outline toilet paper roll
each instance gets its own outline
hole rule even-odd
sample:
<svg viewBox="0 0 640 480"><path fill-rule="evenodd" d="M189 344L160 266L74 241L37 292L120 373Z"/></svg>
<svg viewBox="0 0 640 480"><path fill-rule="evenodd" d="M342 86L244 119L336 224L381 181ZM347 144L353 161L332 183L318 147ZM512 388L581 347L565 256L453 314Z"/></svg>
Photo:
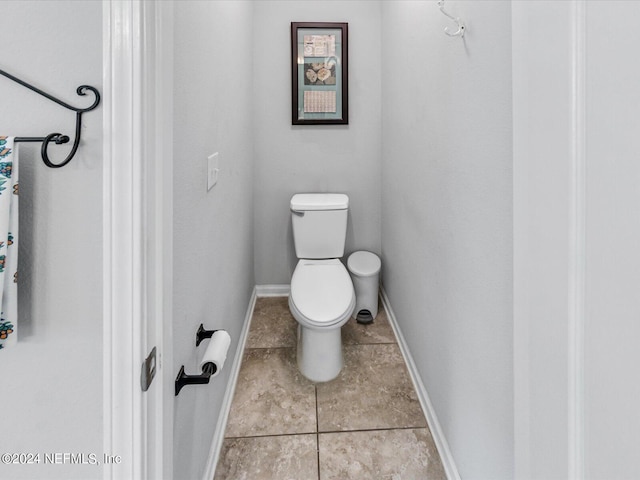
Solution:
<svg viewBox="0 0 640 480"><path fill-rule="evenodd" d="M200 368L203 372L206 364L213 363L217 370L210 376L214 377L218 375L223 367L231 341L229 334L224 330L217 330L212 336L210 340L201 362L200 363Z"/></svg>

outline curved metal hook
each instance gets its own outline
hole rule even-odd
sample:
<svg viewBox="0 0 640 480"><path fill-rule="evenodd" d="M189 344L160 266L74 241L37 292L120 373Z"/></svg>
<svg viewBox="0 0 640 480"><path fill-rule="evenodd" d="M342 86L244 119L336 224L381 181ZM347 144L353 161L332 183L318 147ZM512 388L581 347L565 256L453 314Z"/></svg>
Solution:
<svg viewBox="0 0 640 480"><path fill-rule="evenodd" d="M100 102L100 95L97 89L91 86L83 85L77 88L76 93L81 96L86 96L85 90L89 90L95 95L95 99L92 105L83 109L65 105L65 107L76 112L76 123L74 143L70 152L62 162L56 164L51 161L48 155L48 146L52 141L57 144L67 143L70 138L59 133L51 133L44 138L41 149L41 154L44 164L51 168L59 168L68 164L74 156L79 146L81 136L82 114L96 108Z"/></svg>
<svg viewBox="0 0 640 480"><path fill-rule="evenodd" d="M465 31L465 26L459 17L455 17L450 14L444 10L444 0L440 0L437 2L441 12L456 23L458 27L458 30L454 32L450 32L449 27L444 27L444 32L449 36L459 36L463 39Z"/></svg>
<svg viewBox="0 0 640 480"><path fill-rule="evenodd" d="M94 103L90 106L83 109L77 109L73 107L66 107L79 112L85 112L90 111L96 108L99 104L101 99L99 91L95 87L87 85L81 85L76 89L76 93L80 96L86 96L86 90L88 90L94 94L95 98Z"/></svg>
<svg viewBox="0 0 640 480"><path fill-rule="evenodd" d="M82 121L82 114L96 108L100 102L100 92L95 88L88 85L81 85L76 90L77 95L81 96L85 96L87 91L93 93L95 98L92 104L85 108L77 108L18 78L5 71L0 69L0 74L54 102L65 108L76 112L76 120L75 137L71 152L67 156L62 162L56 164L51 161L48 155L48 145L53 142L58 145L66 143L70 140L68 136L57 133L52 133L44 137L16 137L16 141L23 142L42 142L41 153L44 163L51 168L59 168L68 164L75 154L78 148L80 142Z"/></svg>

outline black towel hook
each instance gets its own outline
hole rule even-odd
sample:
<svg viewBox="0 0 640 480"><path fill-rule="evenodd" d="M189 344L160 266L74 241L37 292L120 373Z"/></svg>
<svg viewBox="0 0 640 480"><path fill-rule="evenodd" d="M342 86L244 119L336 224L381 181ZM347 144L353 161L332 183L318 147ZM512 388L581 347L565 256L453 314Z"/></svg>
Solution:
<svg viewBox="0 0 640 480"><path fill-rule="evenodd" d="M82 122L82 114L96 108L100 102L100 93L95 87L87 85L81 85L76 89L76 93L80 96L85 96L87 91L93 93L95 97L94 101L89 107L83 108L77 108L12 75L5 71L0 69L0 74L21 85L60 105L65 108L76 112L76 120L75 137L71 151L65 159L59 163L54 163L49 159L48 152L48 147L51 142L58 144L69 143L69 137L60 133L52 133L44 137L16 137L15 142L42 142L41 155L44 163L51 168L59 168L68 164L74 156L78 148L80 142Z"/></svg>

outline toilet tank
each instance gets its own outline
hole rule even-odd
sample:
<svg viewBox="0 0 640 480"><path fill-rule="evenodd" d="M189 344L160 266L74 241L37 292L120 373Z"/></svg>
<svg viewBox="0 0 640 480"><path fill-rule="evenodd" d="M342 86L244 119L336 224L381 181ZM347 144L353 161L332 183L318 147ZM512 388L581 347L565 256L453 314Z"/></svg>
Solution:
<svg viewBox="0 0 640 480"><path fill-rule="evenodd" d="M312 259L339 258L344 255L344 251L346 236L348 208L349 199L346 194L317 193L313 194L297 194L292 197L290 205L295 249L297 258Z"/></svg>

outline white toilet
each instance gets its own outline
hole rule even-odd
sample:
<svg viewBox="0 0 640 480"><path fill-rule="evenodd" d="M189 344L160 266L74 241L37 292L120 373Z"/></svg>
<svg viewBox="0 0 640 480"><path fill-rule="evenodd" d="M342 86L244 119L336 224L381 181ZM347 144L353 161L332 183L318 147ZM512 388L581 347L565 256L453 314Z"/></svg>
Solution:
<svg viewBox="0 0 640 480"><path fill-rule="evenodd" d="M355 292L349 273L339 259L344 255L349 197L343 194L297 194L292 197L290 206L296 255L299 260L292 276L289 303L290 311L298 323L297 361L300 372L311 381L323 382L335 379L343 366L341 336L341 328L351 317L356 303Z"/></svg>

